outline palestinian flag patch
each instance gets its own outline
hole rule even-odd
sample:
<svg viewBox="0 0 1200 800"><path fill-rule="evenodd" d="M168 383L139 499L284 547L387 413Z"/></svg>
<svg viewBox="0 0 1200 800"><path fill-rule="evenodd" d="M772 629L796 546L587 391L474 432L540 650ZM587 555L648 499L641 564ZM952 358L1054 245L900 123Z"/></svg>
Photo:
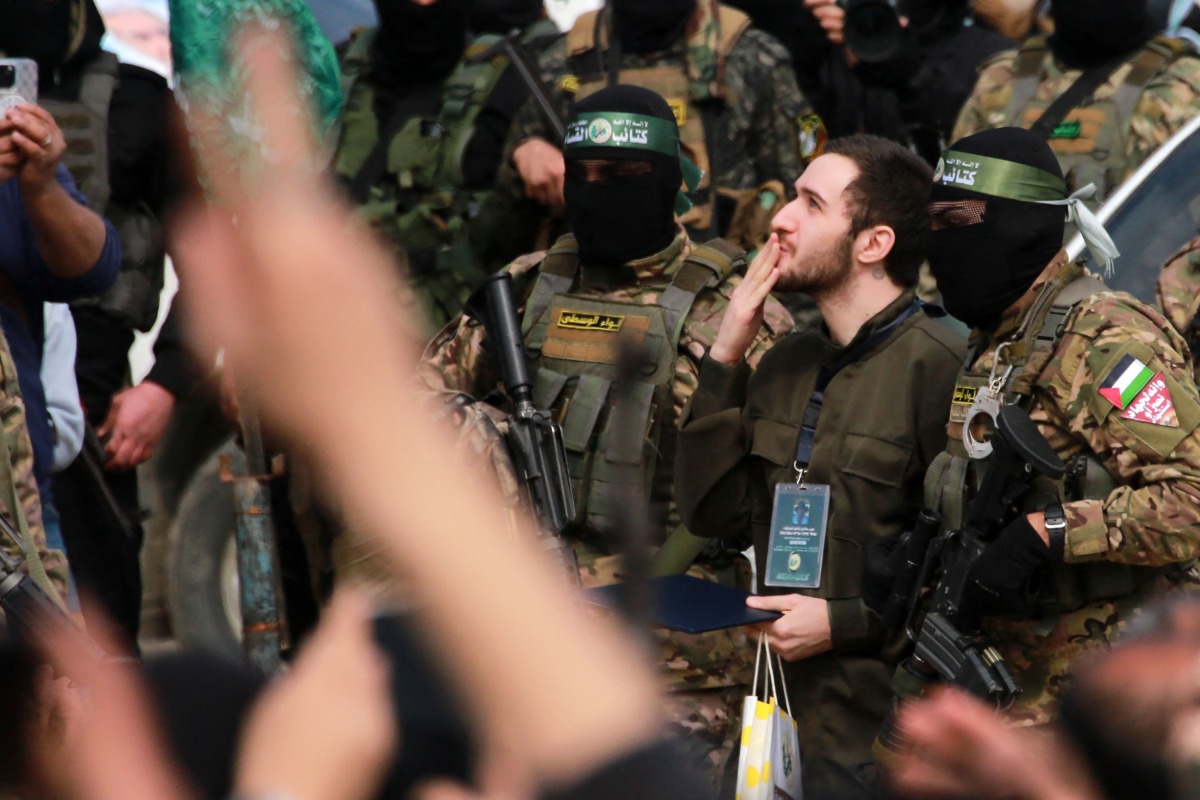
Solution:
<svg viewBox="0 0 1200 800"><path fill-rule="evenodd" d="M1118 408L1124 411L1154 376L1153 372L1141 362L1130 355L1125 355L1109 373L1100 386L1099 393Z"/></svg>
<svg viewBox="0 0 1200 800"><path fill-rule="evenodd" d="M1100 393L1122 412L1121 416L1125 419L1170 427L1178 427L1179 423L1162 371L1156 373L1131 355L1125 355L1103 381L1099 389Z"/></svg>

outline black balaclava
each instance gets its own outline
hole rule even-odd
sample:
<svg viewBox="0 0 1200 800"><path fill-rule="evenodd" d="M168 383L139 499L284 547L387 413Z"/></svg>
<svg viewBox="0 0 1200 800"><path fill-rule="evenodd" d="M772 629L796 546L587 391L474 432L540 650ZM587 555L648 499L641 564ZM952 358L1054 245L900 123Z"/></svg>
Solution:
<svg viewBox="0 0 1200 800"><path fill-rule="evenodd" d="M450 75L464 52L468 27L468 0L440 0L428 6L419 6L410 0L373 0L379 19L379 28L370 53L372 71L376 81L387 86L398 87L439 81Z"/></svg>
<svg viewBox="0 0 1200 800"><path fill-rule="evenodd" d="M667 247L675 236L674 203L683 179L679 158L640 149L605 146L567 147L564 154L567 168L564 187L567 215L578 244L583 264L616 265L653 255ZM675 124L675 118L664 98L649 90L631 85L617 85L599 91L576 104L574 116L595 112L612 112L615 119L623 112L657 118ZM591 159L610 161L648 161L652 168L648 174L618 177L602 182L587 181L572 167L572 163Z"/></svg>
<svg viewBox="0 0 1200 800"><path fill-rule="evenodd" d="M611 6L614 16L614 32L623 51L634 53L651 53L667 50L683 37L687 25L694 11L696 0L611 0Z"/></svg>
<svg viewBox="0 0 1200 800"><path fill-rule="evenodd" d="M0 5L0 55L11 58L28 58L37 62L39 71L39 89L44 94L50 94L60 70L67 72L63 79L69 79L78 67L84 66L100 53L100 42L105 30L100 15L92 0L1 0ZM78 33L75 20L80 9L83 33L74 41Z"/></svg>
<svg viewBox="0 0 1200 800"><path fill-rule="evenodd" d="M507 34L515 28L524 28L544 15L544 4L542 0L472 0L470 10L470 30L477 34L484 33Z"/></svg>
<svg viewBox="0 0 1200 800"><path fill-rule="evenodd" d="M1055 25L1055 32L1049 39L1049 45L1055 57L1071 68L1084 69L1104 64L1132 52L1143 45L1153 35L1155 26L1147 7L1147 0L1053 0L1051 10Z"/></svg>
<svg viewBox="0 0 1200 800"><path fill-rule="evenodd" d="M931 216L934 222L927 256L947 311L973 328L993 329L1006 309L1021 297L1062 247L1065 222L1065 208L998 197L947 183L942 174L954 168L950 164L939 164L931 194ZM1052 151L1039 135L1020 128L1000 128L965 137L950 147L948 153L972 154L1032 166L1062 181L1062 172Z"/></svg>
<svg viewBox="0 0 1200 800"><path fill-rule="evenodd" d="M8 0L0 3L0 49L7 58L30 58L38 63L39 72L51 71L65 60L71 39L72 2L68 0Z"/></svg>

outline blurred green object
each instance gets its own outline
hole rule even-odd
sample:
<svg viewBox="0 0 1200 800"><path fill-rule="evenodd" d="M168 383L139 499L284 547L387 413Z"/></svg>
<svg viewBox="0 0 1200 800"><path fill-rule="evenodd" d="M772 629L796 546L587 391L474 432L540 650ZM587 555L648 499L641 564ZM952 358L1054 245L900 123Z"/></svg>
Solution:
<svg viewBox="0 0 1200 800"><path fill-rule="evenodd" d="M178 84L189 105L198 104L230 120L237 127L240 81L230 49L240 26L254 21L269 29L284 24L291 29L294 50L302 67L299 77L302 96L309 102L318 125L318 139L332 143L343 100L340 86L338 62L333 46L322 32L304 0L169 0L171 45Z"/></svg>

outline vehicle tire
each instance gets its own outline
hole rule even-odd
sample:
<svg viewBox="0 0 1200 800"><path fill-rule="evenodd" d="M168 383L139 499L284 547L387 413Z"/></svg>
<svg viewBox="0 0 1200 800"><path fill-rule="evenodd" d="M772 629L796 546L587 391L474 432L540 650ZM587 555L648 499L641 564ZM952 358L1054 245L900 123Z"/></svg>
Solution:
<svg viewBox="0 0 1200 800"><path fill-rule="evenodd" d="M238 576L235 545L235 504L232 485L221 481L219 474L219 456L226 455L232 459L234 474L245 474L245 456L231 438L197 470L184 491L168 535L167 596L175 636L181 645L236 657L241 654L240 637L241 625L238 595Z"/></svg>

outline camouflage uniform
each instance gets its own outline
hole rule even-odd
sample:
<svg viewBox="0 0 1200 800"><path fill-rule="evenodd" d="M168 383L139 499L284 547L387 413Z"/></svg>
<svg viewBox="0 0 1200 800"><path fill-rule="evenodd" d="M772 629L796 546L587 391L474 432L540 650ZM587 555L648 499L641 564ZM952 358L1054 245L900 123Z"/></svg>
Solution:
<svg viewBox="0 0 1200 800"><path fill-rule="evenodd" d="M1156 284L1156 297L1158 306L1172 325L1187 340L1193 359L1193 370L1196 381L1200 386L1200 363L1194 358L1200 349L1200 237L1193 239L1168 260L1162 271Z"/></svg>
<svg viewBox="0 0 1200 800"><path fill-rule="evenodd" d="M1062 496L1067 528L1063 563L1054 565L1039 616L1024 619L989 618L983 628L1017 674L1024 693L1010 714L1023 724L1042 724L1050 719L1073 662L1088 651L1106 648L1132 613L1148 599L1197 580L1188 562L1200 555L1200 402L1183 338L1160 313L1125 294L1111 291L1095 280L1090 287L1076 281L1085 271L1061 252L1022 299L1013 306L986 341L973 340L975 356L959 376L960 387L980 386L990 373L999 347L1007 343L1000 365L1015 367L1004 388L1006 402L1022 401L1043 434L1068 466L1067 486L1040 486L1028 503L1027 511L1039 510ZM1127 418L1139 404L1133 399L1124 410L1099 392L1102 385L1131 357L1161 377L1173 409L1158 424ZM950 453L961 453L962 422L967 406L955 402L950 415ZM1074 305L1067 297L1079 285L1087 293Z"/></svg>
<svg viewBox="0 0 1200 800"><path fill-rule="evenodd" d="M48 550L42 520L41 502L33 467L33 450L26 423L25 405L21 397L16 371L5 335L0 331L0 387L4 400L4 409L0 416L3 426L5 464L0 467L0 503L8 519L19 532L24 540L21 544L28 555L23 555L15 543L3 536L1 547L18 561L25 559L28 574L45 590L62 603L68 595L68 567L65 552Z"/></svg>
<svg viewBox="0 0 1200 800"><path fill-rule="evenodd" d="M748 250L761 245L766 237L771 214L753 214L758 204L775 212L787 198L776 194L781 189L791 196L793 182L824 140L824 127L798 88L788 52L774 38L748 25L746 16L709 0L699 0L683 39L667 51L651 55L621 52L619 81L654 88L669 101L680 125L683 153L706 171L706 178L691 196L696 205L682 220L692 236L703 240L719 234L711 222L709 198L715 187L723 236ZM581 16L571 33L548 46L538 60L541 76L562 118L568 118L573 102L592 88L577 76L580 55L571 52L581 31L592 33L596 27L596 13ZM538 108L528 102L517 116L510 134L509 153L527 138L555 139ZM498 192L505 196L522 196L519 179L512 167L502 170ZM651 86L651 73L680 72L680 84L687 87L676 94L660 81ZM796 300L815 324L815 307L802 295ZM723 59L722 43L736 36ZM592 82L596 89L607 84L607 78ZM603 23L599 25L601 42L606 42Z"/></svg>
<svg viewBox="0 0 1200 800"><path fill-rule="evenodd" d="M1092 94L1089 102L1070 111L1048 140L1062 167L1070 192L1094 181L1098 191L1095 202L1101 202L1200 108L1200 59L1190 52L1185 54L1179 41L1158 36L1111 74ZM1031 40L1021 51L1005 52L984 63L976 87L960 113L951 142L980 131L1013 125L1029 128L1047 107L1082 75L1081 70L1064 68L1040 39ZM1043 48L1035 92L1026 104L1015 98L1023 53L1038 56L1033 47Z"/></svg>
<svg viewBox="0 0 1200 800"><path fill-rule="evenodd" d="M749 648L744 632L735 629L695 635L657 630L671 700L667 711L675 726L688 734L685 740L694 746L697 762L710 766L715 789L721 767L733 748L740 708L750 671ZM481 399L497 394L500 378L484 351L484 329L473 319L463 316L446 327L430 344L421 375L434 391L462 393ZM668 385L671 408L665 414L673 433L685 403L697 386L700 360L714 340L730 296L740 279L734 274L715 287L699 291L683 323ZM694 247L682 232L662 253L629 263L628 281L614 280L613 270L583 271L579 288L571 295L654 307ZM565 533L576 553L584 587L608 584L620 577L618 557L610 554L598 531L578 523ZM649 499L661 512L654 521L660 538L678 522L670 492L674 447L658 446L654 484ZM789 315L777 302L768 302L764 327L756 338L748 359L755 366L769 347L793 327ZM506 268L514 279L514 293L522 307L528 304L546 252L522 256ZM716 581L722 561L701 559L688 573ZM748 577L743 571L737 582L748 586ZM554 406L561 418L564 407ZM745 564L734 564L739 572Z"/></svg>
<svg viewBox="0 0 1200 800"><path fill-rule="evenodd" d="M496 34L478 35L465 49L462 60L440 85L414 90L400 104L412 107L402 125L392 132L386 150L386 167L369 189L358 188L358 214L390 241L409 276L412 289L435 330L458 313L469 294L491 272L517 253L506 240L506 228L519 225L519 216L535 210L530 200L507 204L489 199L492 175L483 186L481 176L472 174L467 161L479 130L476 122L485 109L494 117L502 111L487 105L510 64L502 55L475 64L471 61L501 40ZM361 169L369 171L370 157L388 123L377 119L374 106L376 95L369 55L377 30L366 28L349 41L342 63L342 86L346 99L334 162L335 171L346 186L355 188ZM527 26L518 44L528 49L540 48L559 32L549 20L539 20ZM493 174L500 164L487 163Z"/></svg>

